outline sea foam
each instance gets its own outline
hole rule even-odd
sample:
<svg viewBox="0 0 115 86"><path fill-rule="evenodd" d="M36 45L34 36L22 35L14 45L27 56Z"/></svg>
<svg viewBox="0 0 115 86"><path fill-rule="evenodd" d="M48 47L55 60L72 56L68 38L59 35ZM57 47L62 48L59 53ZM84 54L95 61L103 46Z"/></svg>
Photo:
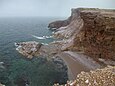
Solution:
<svg viewBox="0 0 115 86"><path fill-rule="evenodd" d="M53 37L51 36L43 36L41 37L33 35L31 36L38 39L48 39Z"/></svg>

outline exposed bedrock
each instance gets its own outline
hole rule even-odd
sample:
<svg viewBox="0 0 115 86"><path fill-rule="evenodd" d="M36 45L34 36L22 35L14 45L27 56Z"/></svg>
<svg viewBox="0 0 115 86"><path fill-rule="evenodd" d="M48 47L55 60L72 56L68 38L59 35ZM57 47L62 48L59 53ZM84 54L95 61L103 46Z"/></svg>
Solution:
<svg viewBox="0 0 115 86"><path fill-rule="evenodd" d="M81 52L88 55L89 56L95 58L95 59L100 58L110 59L115 60L115 10L106 9L88 8L79 8L75 9L72 9L72 13L68 20L68 18L66 21L69 21L69 24L64 27L63 26L61 23L62 27L58 28L57 32L54 33L54 37L63 39L63 42L65 42L65 44L62 48L62 50L72 50ZM56 23L51 23L55 26ZM57 27L52 27L55 28Z"/></svg>
<svg viewBox="0 0 115 86"><path fill-rule="evenodd" d="M29 41L27 42L16 43L15 45L17 48L16 49L19 53L28 58L31 59L35 56L39 56L42 55L40 56L50 57L48 56L52 57L56 54L62 51L60 50L62 45L54 42L55 43L50 43L49 45L45 45L41 43L34 41Z"/></svg>
<svg viewBox="0 0 115 86"><path fill-rule="evenodd" d="M21 54L27 57L27 58L31 58L30 59L34 57L32 56L35 56L39 54L39 51L42 45L42 44L34 41L31 41L27 42L15 43L16 48L17 46L16 50Z"/></svg>

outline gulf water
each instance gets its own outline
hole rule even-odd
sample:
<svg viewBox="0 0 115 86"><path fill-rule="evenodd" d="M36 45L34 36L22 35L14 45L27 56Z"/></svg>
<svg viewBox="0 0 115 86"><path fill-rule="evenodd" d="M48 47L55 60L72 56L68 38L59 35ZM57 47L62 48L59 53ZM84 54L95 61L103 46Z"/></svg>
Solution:
<svg viewBox="0 0 115 86"><path fill-rule="evenodd" d="M41 63L44 62L44 59L40 59L35 57L35 59L31 60L25 59L25 57L18 53L15 48L17 48L14 45L15 42L21 42L32 41L36 41L42 43L48 43L53 41L54 40L53 38L43 39L38 39L35 37L51 36L52 32L47 28L48 24L54 20L59 19L57 18L48 18L30 17L25 17L27 18L19 17L21 18L17 17L19 18L0 18L0 62L1 62L5 63L2 65L6 67L4 69L0 68L0 82L6 85L7 86L15 86L13 81L15 81L15 79L21 76L22 76L22 79L24 75L25 76L27 80L27 76L30 83L33 83L34 81L34 85L29 85L32 86L40 86L42 85L37 84L41 82L43 86L47 86L43 83L50 83L49 84L50 86L52 82L53 81L55 82L56 80L53 80L54 78L53 79L49 80L49 82L44 80L52 76L47 75L45 72L40 72L38 75L45 74L46 74L47 77L45 78L39 78L43 76L38 77L36 71L44 71L45 65L46 67L49 63L46 62L46 64L44 63L45 64ZM43 65L44 65L42 69L42 67L38 68L37 66L39 66L36 64ZM31 66L31 65L35 65L34 68L38 70L33 70ZM57 73L54 73L53 77L54 76L55 78L55 75ZM38 79L38 81L34 80L34 79ZM55 72L57 71L53 70L53 72ZM59 74L58 75L62 73L60 71ZM30 73L27 72L30 71ZM58 77L56 77L56 78L60 78ZM29 70L30 68L31 70ZM37 83L35 82L39 82ZM50 68L49 69L50 71ZM52 68L51 69L52 71ZM26 71L23 71L24 70ZM36 73L33 73L34 72ZM32 74L34 75L31 75ZM35 76L37 77L34 77ZM58 82L58 79L57 81Z"/></svg>
<svg viewBox="0 0 115 86"><path fill-rule="evenodd" d="M0 18L0 55L3 56L8 57L8 59L14 58L18 57L18 54L15 49L14 43L17 42L35 41L42 43L48 43L53 41L53 39L43 39L45 40L35 38L35 37L32 36L34 35L39 37L46 36L50 36L52 32L47 28L48 24L49 23L54 19L52 18L40 18L36 17L28 18L24 18L20 17L22 18Z"/></svg>

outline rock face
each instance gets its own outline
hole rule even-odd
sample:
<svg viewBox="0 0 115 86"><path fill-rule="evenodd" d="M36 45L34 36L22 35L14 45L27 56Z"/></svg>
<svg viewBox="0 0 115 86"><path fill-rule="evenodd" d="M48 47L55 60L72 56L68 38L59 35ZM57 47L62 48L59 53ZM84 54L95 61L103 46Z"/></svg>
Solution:
<svg viewBox="0 0 115 86"><path fill-rule="evenodd" d="M110 59L115 60L115 10L100 9L94 8L78 8L76 9L72 9L72 13L70 17L66 20L64 21L69 21L68 26L67 24L64 28L63 23L59 25L56 23L55 22L51 23L54 27L53 28L57 28L57 24L60 28L58 28L57 32L54 33L54 37L63 39L63 41L60 41L64 43L64 46L62 46L61 50L72 50L82 52L87 55L94 58L94 59L101 58ZM51 28L53 27L49 27Z"/></svg>

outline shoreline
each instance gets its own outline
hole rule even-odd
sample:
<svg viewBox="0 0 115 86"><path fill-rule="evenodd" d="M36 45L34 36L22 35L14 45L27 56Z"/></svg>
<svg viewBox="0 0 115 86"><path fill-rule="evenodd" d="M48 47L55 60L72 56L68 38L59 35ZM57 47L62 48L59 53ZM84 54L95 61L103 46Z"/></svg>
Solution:
<svg viewBox="0 0 115 86"><path fill-rule="evenodd" d="M86 56L84 55L79 54L74 52L68 51L64 51L66 52L63 52L55 56L59 56L64 62L67 66L68 68L68 76L69 80L75 80L75 79L79 73L83 72L81 71L88 72L95 69L100 68L101 68L101 64L100 66L98 63L91 59L86 58Z"/></svg>

